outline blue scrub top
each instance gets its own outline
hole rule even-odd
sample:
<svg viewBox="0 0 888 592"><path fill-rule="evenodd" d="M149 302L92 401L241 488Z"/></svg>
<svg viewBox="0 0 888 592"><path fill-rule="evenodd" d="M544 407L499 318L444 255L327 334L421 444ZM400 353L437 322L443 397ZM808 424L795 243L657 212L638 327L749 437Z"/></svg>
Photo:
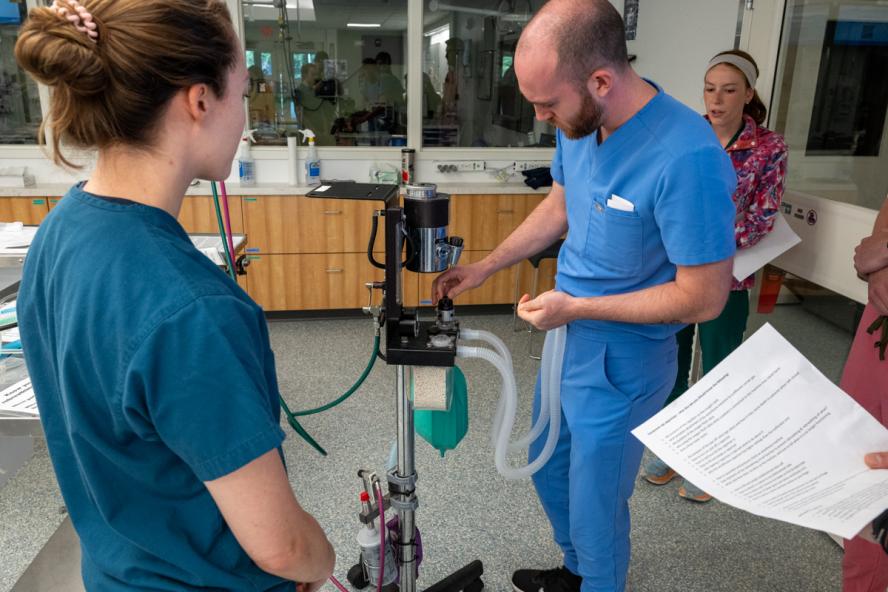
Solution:
<svg viewBox="0 0 888 592"><path fill-rule="evenodd" d="M292 590L294 585L260 570L239 545L202 482L222 477L281 445L284 435L279 425L278 388L266 322L260 308L203 254L196 250L178 222L163 210L131 202L96 196L74 186L41 225L26 259L18 302L21 337L55 471L73 523L81 539L83 577L87 590Z"/></svg>
<svg viewBox="0 0 888 592"><path fill-rule="evenodd" d="M691 266L717 262L735 254L734 226L735 208L731 198L736 185L736 172L707 121L654 85L659 93L600 145L596 133L578 140L570 140L558 129L556 150L551 167L553 179L564 187L569 229L559 256L556 283L558 289L574 296L585 297L627 293L674 281L677 265ZM646 338L666 339L682 328L683 324L640 324L595 320L583 320L572 323L572 327L614 340ZM614 194L634 204L634 211L621 211L607 205Z"/></svg>

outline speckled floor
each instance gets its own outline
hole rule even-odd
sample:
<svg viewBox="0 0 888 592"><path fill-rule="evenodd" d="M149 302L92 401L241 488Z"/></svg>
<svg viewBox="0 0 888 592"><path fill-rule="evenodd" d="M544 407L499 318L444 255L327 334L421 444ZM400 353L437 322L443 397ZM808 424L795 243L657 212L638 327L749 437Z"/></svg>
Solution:
<svg viewBox="0 0 888 592"><path fill-rule="evenodd" d="M676 482L657 489L640 480L633 498L633 557L629 582L634 592L837 591L840 587L841 551L826 535L749 515L716 502L700 506L678 498ZM469 382L471 421L469 433L458 449L443 458L421 440L417 440L418 495L421 502L417 517L426 552L419 584L422 589L477 557L484 562L487 590L508 592L510 572L519 567L550 567L561 561L529 480L509 483L495 472L488 434L499 390L498 375L482 361L469 360L461 364ZM358 467L383 471L395 433L394 372L380 364L353 398L331 412L306 418L303 424L330 453L324 459L291 433L284 445L293 487L302 504L319 519L338 552L337 575L342 579L357 557ZM294 408L307 408L329 401L347 388L360 372L370 355L372 324L366 319L271 321L270 326L282 393ZM34 457L0 492L0 592L9 591L65 517L44 443L36 442ZM797 306L787 305L765 319L752 316L751 331L767 319L829 377L837 381L850 341L850 334ZM511 315L464 316L462 326L490 330L505 338L514 355L522 403L518 414L528 422L530 391L538 363L526 357L526 334L511 332ZM72 572L69 580L76 583L78 574Z"/></svg>

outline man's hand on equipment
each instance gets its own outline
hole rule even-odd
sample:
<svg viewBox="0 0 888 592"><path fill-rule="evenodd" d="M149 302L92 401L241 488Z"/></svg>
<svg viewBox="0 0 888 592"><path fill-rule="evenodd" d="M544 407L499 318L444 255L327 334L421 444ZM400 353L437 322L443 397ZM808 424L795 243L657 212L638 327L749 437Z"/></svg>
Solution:
<svg viewBox="0 0 888 592"><path fill-rule="evenodd" d="M478 287L486 280L489 275L482 263L479 262L463 266L458 265L444 272L435 278L432 285L432 296L433 302L437 302L445 296L452 299L463 292Z"/></svg>
<svg viewBox="0 0 888 592"><path fill-rule="evenodd" d="M519 302L517 312L519 317L540 330L549 330L566 324L575 319L572 312L575 298L565 293L553 290L548 290L532 300L528 294L524 294Z"/></svg>
<svg viewBox="0 0 888 592"><path fill-rule="evenodd" d="M888 267L888 230L878 230L871 235L863 239L855 249L854 262L855 269L861 276L865 276L882 269Z"/></svg>

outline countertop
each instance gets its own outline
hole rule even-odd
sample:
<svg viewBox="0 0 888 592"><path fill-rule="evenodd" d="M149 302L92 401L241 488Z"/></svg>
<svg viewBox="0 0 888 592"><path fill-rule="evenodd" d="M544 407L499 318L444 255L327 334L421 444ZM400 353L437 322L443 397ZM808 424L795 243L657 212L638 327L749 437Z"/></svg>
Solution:
<svg viewBox="0 0 888 592"><path fill-rule="evenodd" d="M444 192L456 195L465 194L546 194L550 188L546 187L535 190L521 183L438 183L438 190ZM227 193L232 196L288 195L302 196L313 187L292 186L285 183L260 183L254 186L242 187L238 184L226 184ZM64 184L39 184L33 187L0 187L0 197L55 197L64 195L71 186ZM202 180L199 185L189 187L187 195L202 196L211 195L210 183Z"/></svg>

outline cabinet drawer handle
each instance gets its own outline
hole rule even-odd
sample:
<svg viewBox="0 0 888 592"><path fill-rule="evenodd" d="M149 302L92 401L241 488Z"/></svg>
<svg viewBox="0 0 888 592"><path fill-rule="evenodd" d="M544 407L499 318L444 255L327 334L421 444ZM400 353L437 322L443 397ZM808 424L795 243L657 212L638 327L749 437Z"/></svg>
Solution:
<svg viewBox="0 0 888 592"><path fill-rule="evenodd" d="M515 210L511 209L500 209L496 212L499 214L513 214Z"/></svg>
<svg viewBox="0 0 888 592"><path fill-rule="evenodd" d="M324 210L324 215L341 215L343 211L339 210L326 210L325 212Z"/></svg>
<svg viewBox="0 0 888 592"><path fill-rule="evenodd" d="M327 268L325 271L328 273L342 273L344 269L340 268Z"/></svg>

